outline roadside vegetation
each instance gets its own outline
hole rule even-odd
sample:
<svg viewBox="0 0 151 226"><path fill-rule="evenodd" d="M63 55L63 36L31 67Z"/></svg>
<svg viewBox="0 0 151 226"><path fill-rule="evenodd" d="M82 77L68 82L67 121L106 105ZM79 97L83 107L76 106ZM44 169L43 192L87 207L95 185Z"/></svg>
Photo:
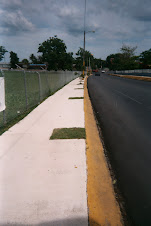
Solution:
<svg viewBox="0 0 151 226"><path fill-rule="evenodd" d="M75 128L60 128L54 129L52 134L50 138L50 140L57 139L85 139L86 137L85 128L79 128L73 127Z"/></svg>
<svg viewBox="0 0 151 226"><path fill-rule="evenodd" d="M59 39L56 35L39 44L39 46L37 50L37 57L35 54L31 53L31 54L27 60L26 58L21 61L20 62L17 53L10 51L10 60L11 68L15 69L16 68L17 68L16 64L19 64L20 67L23 67L23 65L27 65L27 69L30 64L46 64L47 66L47 70L56 70L54 71L61 70L73 70L82 71L83 69L83 54L84 50L83 48L79 48L77 52L75 53L75 57L73 57L73 52L67 52L67 47L63 40ZM90 65L89 64L89 60L91 63L91 67L94 68L101 68L102 62L103 62L100 57L100 59L95 58L89 51L85 51L86 66ZM6 52L9 52L2 46L0 46L0 62L4 57Z"/></svg>
<svg viewBox="0 0 151 226"><path fill-rule="evenodd" d="M69 99L84 99L84 97L69 97Z"/></svg>
<svg viewBox="0 0 151 226"><path fill-rule="evenodd" d="M139 55L135 54L137 47L130 46L125 44L122 45L119 52L108 55L105 61L100 58L95 58L91 52L86 50L85 53L85 61L86 67L83 69L83 57L84 49L80 47L79 48L76 53L71 52L67 52L67 47L63 40L59 39L56 35L39 44L37 51L37 55L31 53L28 59L24 59L20 62L17 53L10 51L10 58L11 68L17 68L16 63L20 66L27 65L27 69L30 64L47 64L47 70L76 70L81 71L89 66L90 61L91 68L94 70L101 68L108 68L111 70L125 70L142 69L146 69L151 68L151 49L144 51ZM7 51L4 46L0 46L0 62L4 57Z"/></svg>
<svg viewBox="0 0 151 226"><path fill-rule="evenodd" d="M109 68L109 69L114 71L117 70L126 70L143 69L150 69L151 67L151 49L148 50L143 52L139 55L135 55L135 52L137 48L137 46L134 47L123 44L124 45L120 48L120 52L114 54L110 54L106 59L105 63L105 67Z"/></svg>

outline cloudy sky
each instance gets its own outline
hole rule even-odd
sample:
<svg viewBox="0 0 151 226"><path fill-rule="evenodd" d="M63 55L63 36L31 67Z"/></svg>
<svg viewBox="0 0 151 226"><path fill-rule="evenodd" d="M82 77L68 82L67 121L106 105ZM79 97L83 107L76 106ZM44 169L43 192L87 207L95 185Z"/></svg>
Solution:
<svg viewBox="0 0 151 226"><path fill-rule="evenodd" d="M85 0L0 0L0 45L3 45L9 51L13 51L17 53L20 59L28 58L31 53L33 53L37 55L38 45L52 36L57 35L61 40L62 38L67 46L67 51L76 53L79 47L83 47L84 8L85 4ZM151 48L151 0L146 0L87 0L86 19L86 31L95 30L95 33L90 33L86 34L86 50L89 50L95 57L105 59L109 54L118 52L123 43L133 46L138 46L136 54L138 54L143 51L147 50ZM8 60L9 54L7 53L6 59Z"/></svg>

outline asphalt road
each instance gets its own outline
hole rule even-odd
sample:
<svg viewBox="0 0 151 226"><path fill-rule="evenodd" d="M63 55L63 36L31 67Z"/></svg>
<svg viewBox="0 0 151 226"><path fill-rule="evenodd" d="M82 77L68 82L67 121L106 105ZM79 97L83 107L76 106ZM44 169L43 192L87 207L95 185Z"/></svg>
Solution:
<svg viewBox="0 0 151 226"><path fill-rule="evenodd" d="M100 76L92 76L88 78L88 88L90 97L96 113L97 117L102 129L105 145L111 159L111 163L118 179L118 183L121 191L125 199L126 205L127 213L134 225L145 226L151 225L151 82L140 81L111 76L102 73Z"/></svg>

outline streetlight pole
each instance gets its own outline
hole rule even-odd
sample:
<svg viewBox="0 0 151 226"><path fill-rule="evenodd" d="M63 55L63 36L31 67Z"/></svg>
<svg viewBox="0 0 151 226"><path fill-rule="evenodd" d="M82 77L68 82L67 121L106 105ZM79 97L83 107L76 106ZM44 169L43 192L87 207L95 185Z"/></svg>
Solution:
<svg viewBox="0 0 151 226"><path fill-rule="evenodd" d="M85 30L84 32L84 45L83 58L83 77L85 74Z"/></svg>
<svg viewBox="0 0 151 226"><path fill-rule="evenodd" d="M83 58L83 77L85 74L85 70L84 72L85 66L85 42L86 44L85 37L86 33L91 33L89 32L95 33L95 31L85 31L84 29L84 45Z"/></svg>
<svg viewBox="0 0 151 226"><path fill-rule="evenodd" d="M95 33L95 31L86 31L86 0L85 1L85 5L84 18L84 44L83 57L83 78L85 74L85 49L86 37L85 39L86 33L93 32L91 33Z"/></svg>
<svg viewBox="0 0 151 226"><path fill-rule="evenodd" d="M85 1L85 5L84 18L84 45L83 58L83 77L85 74L85 33L86 35L85 28L85 24L86 10L86 0Z"/></svg>

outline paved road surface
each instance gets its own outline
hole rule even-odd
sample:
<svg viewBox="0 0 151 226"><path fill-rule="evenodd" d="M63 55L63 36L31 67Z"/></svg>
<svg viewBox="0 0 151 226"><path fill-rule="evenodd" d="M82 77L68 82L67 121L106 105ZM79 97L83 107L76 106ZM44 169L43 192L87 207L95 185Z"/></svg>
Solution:
<svg viewBox="0 0 151 226"><path fill-rule="evenodd" d="M98 119L102 127L105 144L111 158L113 167L116 172L121 191L125 197L128 214L134 225L151 225L151 82L140 81L122 78L102 74L99 76L91 76L88 80L88 88L91 100L97 114Z"/></svg>

